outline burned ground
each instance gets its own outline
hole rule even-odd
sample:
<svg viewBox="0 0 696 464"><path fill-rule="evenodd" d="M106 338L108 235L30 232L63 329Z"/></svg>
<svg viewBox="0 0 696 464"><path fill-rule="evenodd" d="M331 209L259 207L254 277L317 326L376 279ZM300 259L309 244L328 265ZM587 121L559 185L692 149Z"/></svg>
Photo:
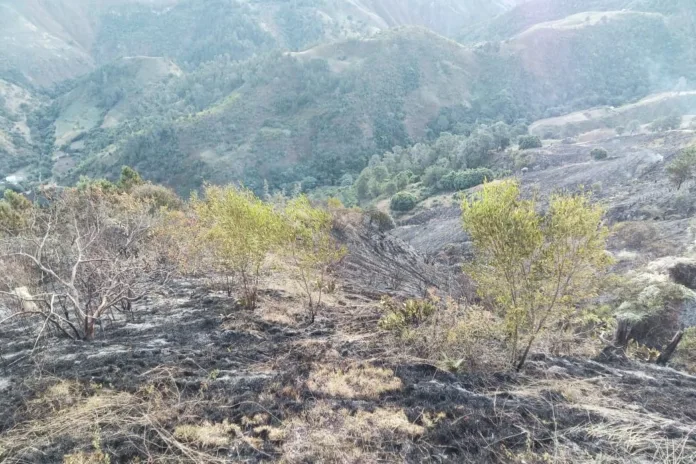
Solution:
<svg viewBox="0 0 696 464"><path fill-rule="evenodd" d="M165 290L138 303L133 314L103 323L95 342L72 341L53 336L37 338L36 326L17 321L0 327L0 463L240 462L335 463L415 462L696 463L696 377L674 369L624 360L613 364L581 358L535 354L520 373L489 366L470 372L453 372L401 350L379 326L381 296L422 298L430 292L467 299L475 294L458 266L471 255L455 204L417 214L389 233L349 220L334 234L350 251L333 272L333 286L314 324L307 325L301 294L281 272L266 281L257 310L241 310L235 298L211 284L210 277L173 280ZM603 145L611 152L608 161L598 162L589 158L590 145L558 145L533 152L531 169L521 179L527 191L542 187L544 193L586 185L607 205L611 224L622 225L609 243L619 272L642 271L658 278L693 284L692 261L685 258L693 244L688 186L677 193L664 178L664 163L693 139L693 133L614 138Z"/></svg>
<svg viewBox="0 0 696 464"><path fill-rule="evenodd" d="M298 307L294 294L275 289L264 294L259 311L236 310L234 299L221 292L201 291L201 281L176 281L168 293L146 301L132 320L113 323L93 344L47 338L32 354L35 339L20 326L2 329L0 448L4 462L61 462L64 455L94 451L93 436L99 436L100 449L111 456L111 462L232 462L541 462L543 456L555 462L692 462L696 455L696 377L665 368L636 364L608 365L588 360L536 356L521 373L455 374L393 351L375 327L380 311L372 298L342 290L333 295L314 325L307 326L299 313L276 314L279 307Z"/></svg>

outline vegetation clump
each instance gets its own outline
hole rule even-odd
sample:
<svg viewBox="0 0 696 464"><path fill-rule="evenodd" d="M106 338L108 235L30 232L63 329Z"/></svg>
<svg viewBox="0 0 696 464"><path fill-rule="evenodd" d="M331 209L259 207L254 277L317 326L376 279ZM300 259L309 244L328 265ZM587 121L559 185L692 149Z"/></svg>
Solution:
<svg viewBox="0 0 696 464"><path fill-rule="evenodd" d="M331 266L341 259L346 253L345 248L338 246L331 235L333 224L333 219L330 213L326 210L312 206L307 196L301 196L288 202L284 210L285 223L283 228L286 232L288 240L287 252L299 273L299 280L308 300L310 322L314 322L317 309L322 305L322 297L325 290L327 277Z"/></svg>
<svg viewBox="0 0 696 464"><path fill-rule="evenodd" d="M393 196L390 202L390 207L393 211L400 212L407 212L412 210L417 206L418 200L416 196L408 192L400 192Z"/></svg>
<svg viewBox="0 0 696 464"><path fill-rule="evenodd" d="M437 310L437 306L433 301L427 300L418 300L410 299L403 302L399 302L389 298L384 298L381 303L385 314L379 321L379 325L382 329L399 332L412 327L416 327L421 324L434 314Z"/></svg>
<svg viewBox="0 0 696 464"><path fill-rule="evenodd" d="M685 182L696 179L696 146L692 146L684 150L675 157L675 158L666 168L669 179L675 186L679 190Z"/></svg>
<svg viewBox="0 0 696 464"><path fill-rule="evenodd" d="M586 194L551 196L548 212L544 215L539 214L534 199L523 199L517 181L505 181L497 184L487 184L476 198L462 203L462 216L464 228L472 239L476 252L475 262L466 269L477 283L480 295L497 306L504 318L509 339L510 360L519 370L524 364L530 350L541 333L561 325L576 314L576 305L595 296L603 273L611 262L605 251L608 231L602 222L603 209L591 203Z"/></svg>
<svg viewBox="0 0 696 464"><path fill-rule="evenodd" d="M279 247L283 241L284 224L282 215L274 209L272 205L265 203L248 190L231 186L226 187L208 186L205 190L203 199L194 199L192 206L202 228L200 239L211 246L217 262L224 269L238 277L241 282L243 291L243 305L250 309L256 308L258 291L262 270L271 252Z"/></svg>
<svg viewBox="0 0 696 464"><path fill-rule="evenodd" d="M524 150L531 149L540 148L543 146L540 137L532 135L529 135L520 137L519 142L519 146L520 150Z"/></svg>
<svg viewBox="0 0 696 464"><path fill-rule="evenodd" d="M604 160L608 158L608 151L602 148L593 148L595 149L591 150L590 154L594 160L599 161Z"/></svg>

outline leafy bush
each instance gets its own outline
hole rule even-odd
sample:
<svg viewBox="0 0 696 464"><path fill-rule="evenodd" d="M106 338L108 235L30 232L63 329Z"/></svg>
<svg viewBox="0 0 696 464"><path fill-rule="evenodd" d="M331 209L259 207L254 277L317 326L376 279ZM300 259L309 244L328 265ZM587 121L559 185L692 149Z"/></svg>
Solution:
<svg viewBox="0 0 696 464"><path fill-rule="evenodd" d="M270 205L260 200L250 191L229 186L225 187L208 186L205 190L204 200L194 199L192 206L202 228L200 238L202 245L213 248L220 267L235 274L240 278L244 294L243 305L250 309L255 308L261 271L269 254L280 246L288 238L282 234L287 233L287 228L282 216Z"/></svg>
<svg viewBox="0 0 696 464"><path fill-rule="evenodd" d="M494 175L493 171L487 168L478 168L468 170L451 172L443 177L440 181L440 185L443 190L454 191L465 190L478 185L482 184L487 180L489 181L494 179Z"/></svg>
<svg viewBox="0 0 696 464"><path fill-rule="evenodd" d="M147 183L133 187L130 193L133 197L142 201L149 201L156 208L164 207L171 210L177 210L182 208L184 203L179 196L172 190L161 185Z"/></svg>
<svg viewBox="0 0 696 464"><path fill-rule="evenodd" d="M677 188L679 190L684 183L695 178L696 178L696 146L693 146L682 151L667 167L667 173L670 180Z"/></svg>
<svg viewBox="0 0 696 464"><path fill-rule="evenodd" d="M398 302L388 297L384 297L381 302L385 315L379 320L379 327L385 330L401 332L412 327L416 327L421 324L436 312L437 308L436 304L432 301L428 300L415 300L411 299L404 302Z"/></svg>
<svg viewBox="0 0 696 464"><path fill-rule="evenodd" d="M386 232L395 228L396 226L394 220L388 213L375 209L370 209L365 212L365 216L369 224L376 227L380 232Z"/></svg>
<svg viewBox="0 0 696 464"><path fill-rule="evenodd" d="M390 207L393 211L404 212L414 209L418 202L418 200L415 195L407 192L400 192L393 196L390 203Z"/></svg>
<svg viewBox="0 0 696 464"><path fill-rule="evenodd" d="M653 123L650 124L649 129L653 132L661 132L665 131L678 129L681 125L682 119L682 115L674 114L669 116L656 119Z"/></svg>
<svg viewBox="0 0 696 464"><path fill-rule="evenodd" d="M463 225L471 238L477 253L476 260L467 270L478 284L482 295L499 304L509 330L511 362L521 369L531 348L541 333L563 325L552 322L561 320L578 305L594 295L600 282L599 277L611 262L605 251L608 231L602 224L603 208L590 203L586 195L553 195L547 213L543 218L539 213L535 201L522 199L519 184L513 181L486 184L479 196L462 204Z"/></svg>
<svg viewBox="0 0 696 464"><path fill-rule="evenodd" d="M595 149L591 150L590 154L592 158L598 161L602 160L607 159L608 155L608 153L605 149L601 148L593 148Z"/></svg>
<svg viewBox="0 0 696 464"><path fill-rule="evenodd" d="M336 244L331 235L333 221L331 215L328 211L312 206L308 198L304 195L289 201L285 208L284 215L285 223L283 228L288 236L288 246L283 247L296 267L298 279L308 298L310 322L314 322L317 309L321 306L325 283L330 266L342 258L345 254L345 249Z"/></svg>
<svg viewBox="0 0 696 464"><path fill-rule="evenodd" d="M422 178L423 185L427 187L432 187L436 186L441 179L452 172L451 170L446 167L439 165L435 165L429 167L426 169Z"/></svg>
<svg viewBox="0 0 696 464"><path fill-rule="evenodd" d="M522 150L538 148L543 147L541 139L537 136L531 135L521 136L519 139L519 148Z"/></svg>

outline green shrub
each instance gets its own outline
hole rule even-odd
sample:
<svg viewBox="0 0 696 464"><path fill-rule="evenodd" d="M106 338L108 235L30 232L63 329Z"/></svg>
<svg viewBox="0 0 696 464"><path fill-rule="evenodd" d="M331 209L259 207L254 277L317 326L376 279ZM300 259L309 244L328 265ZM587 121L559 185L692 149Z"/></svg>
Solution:
<svg viewBox="0 0 696 464"><path fill-rule="evenodd" d="M696 178L696 146L693 146L686 149L679 153L667 167L667 174L670 180L677 188L679 190L684 183L695 178Z"/></svg>
<svg viewBox="0 0 696 464"><path fill-rule="evenodd" d="M385 232L394 229L396 225L392 217L388 213L375 209L370 209L365 212L365 216L369 224L376 227L380 232Z"/></svg>
<svg viewBox="0 0 696 464"><path fill-rule="evenodd" d="M608 155L608 153L605 149L601 148L596 148L590 151L590 153L593 159L598 160L602 160L607 159Z"/></svg>
<svg viewBox="0 0 696 464"><path fill-rule="evenodd" d="M446 176L452 173L452 170L442 166L437 165L428 167L425 171L422 179L423 183L427 187L431 187L436 186L441 179Z"/></svg>
<svg viewBox="0 0 696 464"><path fill-rule="evenodd" d="M388 182L384 185L383 192L388 195L393 195L399 191L397 184L394 180Z"/></svg>
<svg viewBox="0 0 696 464"><path fill-rule="evenodd" d="M388 297L384 297L381 303L386 314L379 320L379 327L385 330L400 332L406 329L419 326L421 324L434 314L437 309L435 302L427 300L417 300L411 299L404 302L398 302Z"/></svg>
<svg viewBox="0 0 696 464"><path fill-rule="evenodd" d="M454 191L465 190L476 186L482 184L487 180L492 180L495 176L492 170L485 168L477 168L468 170L451 172L443 177L440 181L440 186L442 190Z"/></svg>
<svg viewBox="0 0 696 464"><path fill-rule="evenodd" d="M519 148L522 150L538 148L542 147L541 139L538 136L528 135L526 136L521 136L519 139Z"/></svg>
<svg viewBox="0 0 696 464"><path fill-rule="evenodd" d="M174 191L161 185L146 183L132 187L131 194L134 198L141 200L150 200L156 208L165 207L171 210L180 210L183 206L183 202Z"/></svg>
<svg viewBox="0 0 696 464"><path fill-rule="evenodd" d="M393 211L397 211L402 212L409 211L415 208L416 204L418 203L418 199L413 194L406 192L399 192L391 198L390 207Z"/></svg>

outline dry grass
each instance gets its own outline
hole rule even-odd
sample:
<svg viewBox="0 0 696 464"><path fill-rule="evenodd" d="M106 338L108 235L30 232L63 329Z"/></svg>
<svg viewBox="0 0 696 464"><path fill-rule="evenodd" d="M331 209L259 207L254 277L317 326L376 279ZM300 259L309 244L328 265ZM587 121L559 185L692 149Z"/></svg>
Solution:
<svg viewBox="0 0 696 464"><path fill-rule="evenodd" d="M398 444L404 441L411 441L424 433L424 428L410 422L402 410L394 409L377 409L373 412L363 411L352 413L345 409L334 409L328 402L320 402L301 416L290 421L287 426L287 439L283 446L283 462L292 463L320 462L325 463L386 462L400 462L404 459L397 454Z"/></svg>
<svg viewBox="0 0 696 464"><path fill-rule="evenodd" d="M359 398L376 400L384 393L402 389L402 381L394 375L392 370L365 365L357 365L342 369L329 366L320 366L310 374L307 384L307 388L314 393L340 398L351 399Z"/></svg>
<svg viewBox="0 0 696 464"><path fill-rule="evenodd" d="M201 425L180 425L175 428L174 437L183 442L203 448L223 448L229 446L233 439L244 436L243 435L239 426L225 421L224 423L212 424L208 422Z"/></svg>
<svg viewBox="0 0 696 464"><path fill-rule="evenodd" d="M696 428L690 429L684 425L655 414L639 411L634 405L625 403L615 395L617 389L597 379L587 379L571 381L567 379L549 379L528 385L523 388L510 392L517 396L533 399L542 398L545 392L560 393L567 402L575 409L586 411L588 422L564 429L556 423L556 418L561 412L554 412L553 440L546 452L553 463L624 463L628 462L645 463L683 464L696 462ZM577 437L589 437L602 447L602 455L596 456L580 450L576 445Z"/></svg>
<svg viewBox="0 0 696 464"><path fill-rule="evenodd" d="M151 455L151 462L185 462L218 463L223 461L215 456L200 452L168 431L167 423L176 422L179 409L185 406L180 403L180 396L178 392L167 387L156 388L152 385L135 393L118 392L93 385L86 387L72 381L60 381L45 389L43 394L27 404L23 422L0 436L0 462L7 463L37 462L39 450L49 449L64 441L77 443L75 452L64 457L70 464L87 463L108 464L108 457L94 442L98 442L94 437L98 434L106 441L130 441L143 450L154 449ZM214 434L206 435L201 430L198 437L214 440Z"/></svg>

